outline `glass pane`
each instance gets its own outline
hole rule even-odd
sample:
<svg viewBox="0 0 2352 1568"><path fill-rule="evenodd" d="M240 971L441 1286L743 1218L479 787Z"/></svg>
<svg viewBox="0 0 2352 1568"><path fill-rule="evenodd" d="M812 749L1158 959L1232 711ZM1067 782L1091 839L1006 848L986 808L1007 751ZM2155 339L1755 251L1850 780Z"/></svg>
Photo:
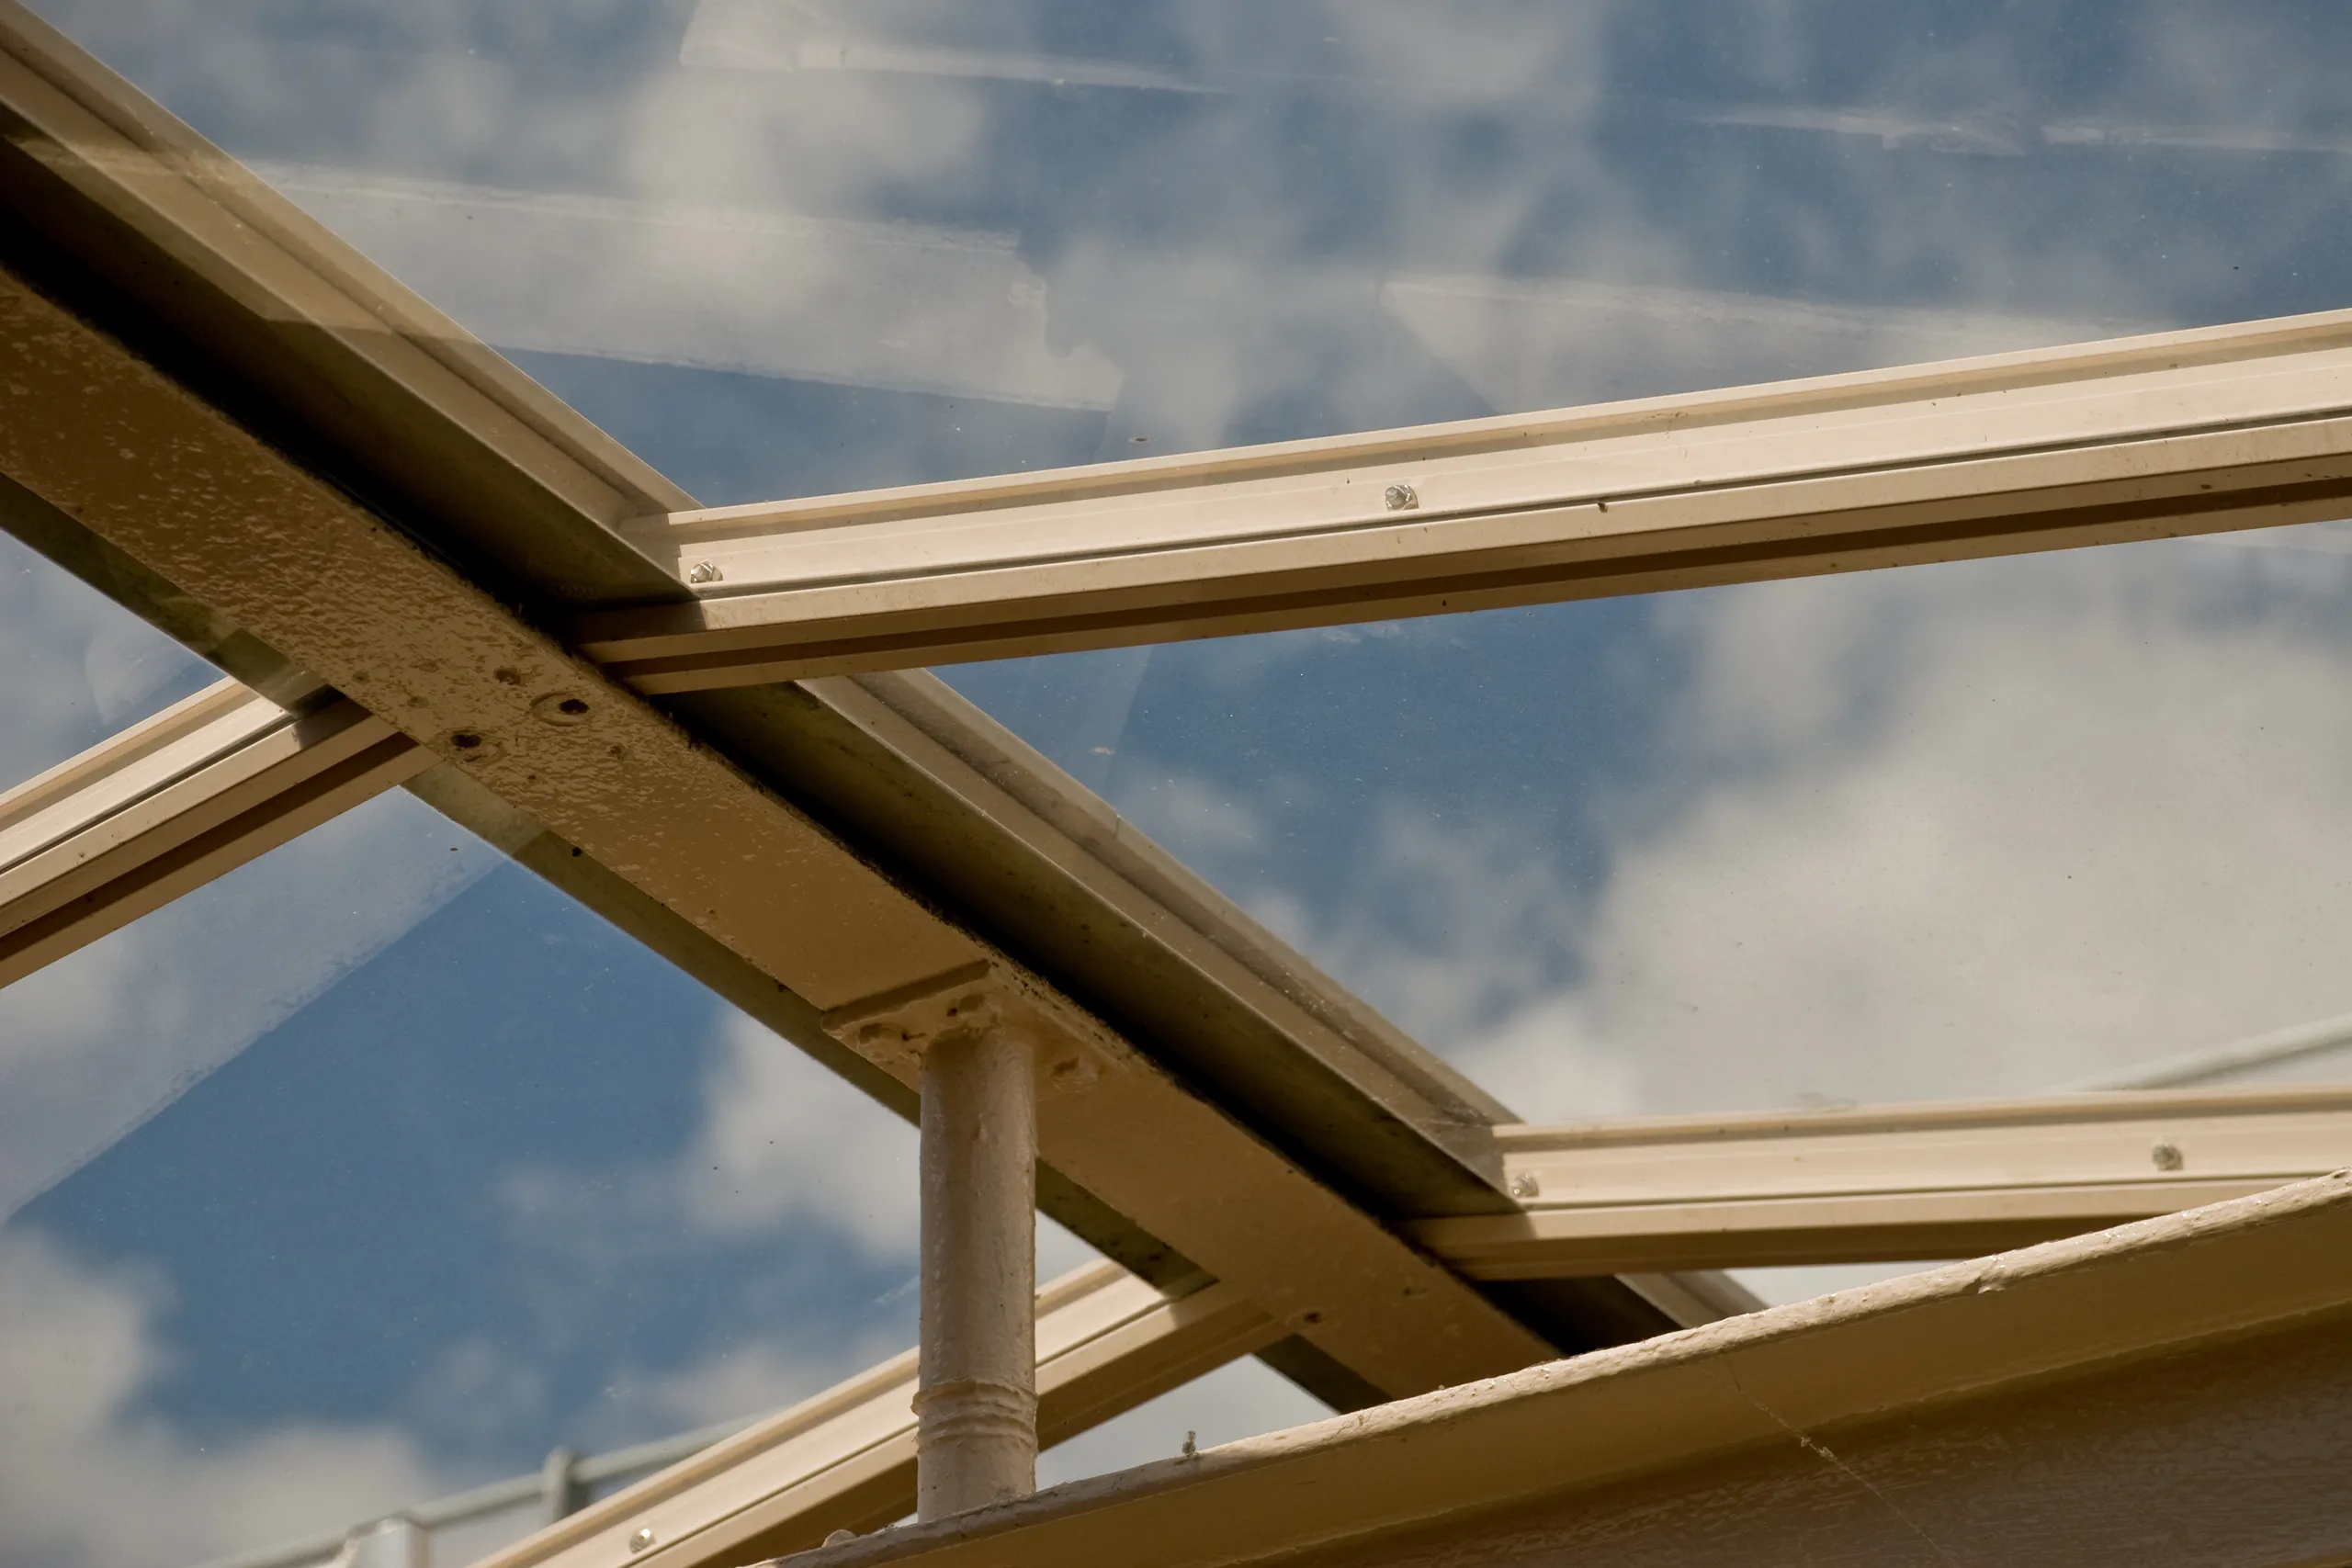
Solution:
<svg viewBox="0 0 2352 1568"><path fill-rule="evenodd" d="M1549 5L1532 0L1172 0L1113 7L1062 0L684 0L656 7L44 0L46 14L714 503L1480 414L2343 305L2352 162L2351 13L2310 0L2165 6ZM2276 542L2190 543L975 668L952 677L1324 964L1532 1115L2026 1091L2352 1010L2335 977L2339 530ZM2277 1070L2335 1075L2324 1055Z"/></svg>
<svg viewBox="0 0 2352 1568"><path fill-rule="evenodd" d="M0 792L20 784L220 679L220 671L0 530Z"/></svg>
<svg viewBox="0 0 2352 1568"><path fill-rule="evenodd" d="M0 993L0 1562L175 1568L356 1522L503 1477L533 1475L559 1443L588 1454L763 1414L913 1342L913 1130L547 886L396 790ZM537 1500L440 1535L433 1561L459 1564L543 1518Z"/></svg>
<svg viewBox="0 0 2352 1568"><path fill-rule="evenodd" d="M236 0L41 0L44 14L713 503L1419 423L2339 305L2352 123L2342 72L2352 17L2318 0L2140 6L2092 0L2019 10L1917 0L1791 7L1715 0L1563 5L1542 0L820 0L290 5Z"/></svg>
<svg viewBox="0 0 2352 1568"><path fill-rule="evenodd" d="M958 669L945 673L1284 937L1530 1119L2027 1093L2129 1076L2175 1055L2352 1012L2352 773L2351 529L2330 526ZM2346 1077L2352 1049L2335 1049L2215 1081Z"/></svg>

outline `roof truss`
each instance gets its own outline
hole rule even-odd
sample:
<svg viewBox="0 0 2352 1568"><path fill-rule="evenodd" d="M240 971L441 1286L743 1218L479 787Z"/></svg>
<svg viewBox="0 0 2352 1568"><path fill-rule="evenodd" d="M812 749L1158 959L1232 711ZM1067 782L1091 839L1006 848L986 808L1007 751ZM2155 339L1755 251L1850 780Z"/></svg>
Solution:
<svg viewBox="0 0 2352 1568"><path fill-rule="evenodd" d="M701 511L26 15L0 0L0 197L27 220L0 254L0 368L32 412L0 428L0 468L56 520L315 678L293 710L225 685L0 798L0 983L61 954L394 783L408 783L902 1109L914 1043L975 988L1047 1041L1046 1201L1153 1282L1102 1275L1099 1289L1153 1292L1093 1348L1072 1407L1103 1413L1181 1369L1258 1348L1345 1404L1464 1383L1737 1304L1702 1276L1538 1301L1475 1283L1973 1248L2177 1207L2340 1162L2347 1106L2324 1096L1890 1111L1835 1125L1754 1120L1599 1130L1523 1129L1206 892L1130 841L1040 759L920 677L818 678L927 663L1873 567L2335 517L2352 496L2352 312L1605 409L768 507ZM1114 1006L1122 976L1031 961L1052 946L931 866L981 844L987 877L1111 914L1154 982ZM842 803L878 769L950 828L912 847ZM763 751L757 724L819 726L854 764L797 775ZM1209 997L1259 1034L1152 1028ZM781 1418L821 1459L851 1428ZM741 1488L755 1442L697 1475ZM790 698L713 698L802 677ZM786 1465L760 1506L814 1483ZM409 438L397 456L367 450L386 427ZM647 694L711 696L657 711Z"/></svg>

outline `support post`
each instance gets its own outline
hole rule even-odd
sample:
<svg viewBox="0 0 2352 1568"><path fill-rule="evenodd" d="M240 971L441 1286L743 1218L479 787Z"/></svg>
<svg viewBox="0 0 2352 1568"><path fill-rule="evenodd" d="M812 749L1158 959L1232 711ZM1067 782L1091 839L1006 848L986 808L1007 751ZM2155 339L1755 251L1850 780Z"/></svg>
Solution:
<svg viewBox="0 0 2352 1568"><path fill-rule="evenodd" d="M1033 1493L1037 1452L1035 1323L1035 1173L1036 1148L1033 1043L1016 1031L985 1025L939 1035L924 1052L921 1080L921 1343L918 1389L913 1402L918 1426L918 1518L929 1520Z"/></svg>

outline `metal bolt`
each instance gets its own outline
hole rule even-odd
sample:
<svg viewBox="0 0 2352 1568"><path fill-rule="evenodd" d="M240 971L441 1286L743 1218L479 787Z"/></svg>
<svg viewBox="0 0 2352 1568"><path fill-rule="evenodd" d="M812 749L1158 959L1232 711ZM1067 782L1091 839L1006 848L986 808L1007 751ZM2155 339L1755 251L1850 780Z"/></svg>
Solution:
<svg viewBox="0 0 2352 1568"><path fill-rule="evenodd" d="M2185 1156L2177 1145L2168 1140L2163 1140L2154 1144L2151 1150L2151 1157L2154 1168L2160 1170L2171 1171L2182 1169L2185 1164Z"/></svg>
<svg viewBox="0 0 2352 1568"><path fill-rule="evenodd" d="M1541 1194L1540 1179L1533 1173L1521 1173L1511 1179L1510 1190L1512 1197L1522 1200L1533 1199Z"/></svg>
<svg viewBox="0 0 2352 1568"><path fill-rule="evenodd" d="M686 581L690 584L698 585L719 581L723 577L723 571L714 563L707 560L695 563L688 571Z"/></svg>
<svg viewBox="0 0 2352 1568"><path fill-rule="evenodd" d="M632 1554L642 1552L653 1543L655 1538L652 1529L649 1527L638 1529L628 1539L628 1548Z"/></svg>
<svg viewBox="0 0 2352 1568"><path fill-rule="evenodd" d="M1385 506L1392 511L1412 510L1419 505L1416 490L1408 484L1396 483L1387 486L1385 494Z"/></svg>

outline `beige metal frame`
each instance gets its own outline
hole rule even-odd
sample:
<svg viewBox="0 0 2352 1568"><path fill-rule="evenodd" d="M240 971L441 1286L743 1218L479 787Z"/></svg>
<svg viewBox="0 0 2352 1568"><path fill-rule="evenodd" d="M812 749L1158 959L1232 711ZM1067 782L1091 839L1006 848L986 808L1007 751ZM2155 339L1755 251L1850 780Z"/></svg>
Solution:
<svg viewBox="0 0 2352 1568"><path fill-rule="evenodd" d="M1433 1219L1408 1225L1408 1233L1466 1279L1538 1279L1600 1272L1972 1257L2220 1201L2352 1166L2352 1089L2296 1087L2096 1094L1707 1118L1634 1118L1573 1125L1498 1128L1498 1140L1521 1213Z"/></svg>
<svg viewBox="0 0 2352 1568"><path fill-rule="evenodd" d="M436 759L355 703L341 698L299 716L226 680L0 796L0 986L9 983L429 768Z"/></svg>
<svg viewBox="0 0 2352 1568"><path fill-rule="evenodd" d="M574 628L581 650L639 691L676 692L842 671L1359 621L2332 519L2352 501L2352 311L1578 410L819 500L676 513L621 530L697 592L696 602L589 615Z"/></svg>

